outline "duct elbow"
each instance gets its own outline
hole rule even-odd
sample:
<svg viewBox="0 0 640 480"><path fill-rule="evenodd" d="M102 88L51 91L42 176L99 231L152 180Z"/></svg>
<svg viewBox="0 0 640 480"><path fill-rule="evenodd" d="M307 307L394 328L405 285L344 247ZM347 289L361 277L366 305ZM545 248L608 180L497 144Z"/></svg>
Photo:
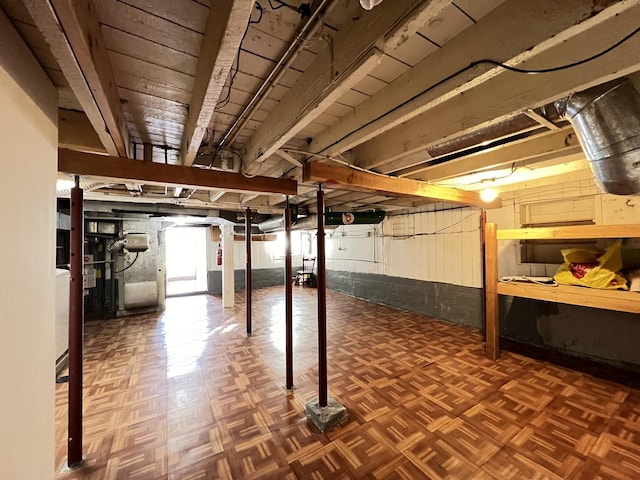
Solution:
<svg viewBox="0 0 640 480"><path fill-rule="evenodd" d="M571 123L578 136L581 145L588 160L597 185L606 193L621 195L631 195L640 193L640 94L628 78L621 78L572 95L555 103L556 107Z"/></svg>

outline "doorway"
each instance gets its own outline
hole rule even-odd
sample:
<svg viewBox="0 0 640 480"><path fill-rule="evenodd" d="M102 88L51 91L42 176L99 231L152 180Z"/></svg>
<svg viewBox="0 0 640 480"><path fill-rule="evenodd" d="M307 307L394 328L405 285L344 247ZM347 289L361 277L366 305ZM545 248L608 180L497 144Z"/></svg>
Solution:
<svg viewBox="0 0 640 480"><path fill-rule="evenodd" d="M167 296L183 295L207 292L207 264L206 247L207 229L202 227L173 227L166 230L166 263L167 283L166 292Z"/></svg>

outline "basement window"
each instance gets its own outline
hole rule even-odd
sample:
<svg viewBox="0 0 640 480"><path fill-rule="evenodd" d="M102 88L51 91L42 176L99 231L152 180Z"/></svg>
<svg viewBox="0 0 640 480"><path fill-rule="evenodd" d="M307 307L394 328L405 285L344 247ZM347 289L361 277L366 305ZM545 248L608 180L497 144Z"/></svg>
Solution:
<svg viewBox="0 0 640 480"><path fill-rule="evenodd" d="M520 205L520 228L555 227L581 225L595 225L595 203L592 197L564 199ZM598 239L578 239L564 240L543 239L539 240L520 240L520 263L551 264L563 264L562 249L573 248L589 248L594 249L598 248Z"/></svg>

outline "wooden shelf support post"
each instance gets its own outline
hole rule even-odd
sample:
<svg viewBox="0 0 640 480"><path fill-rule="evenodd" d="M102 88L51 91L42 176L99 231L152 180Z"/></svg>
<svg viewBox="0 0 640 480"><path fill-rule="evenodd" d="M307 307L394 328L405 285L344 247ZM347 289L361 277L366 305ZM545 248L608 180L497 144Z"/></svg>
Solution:
<svg viewBox="0 0 640 480"><path fill-rule="evenodd" d="M484 280L485 284L486 346L486 354L488 358L494 361L499 358L499 319L497 286L498 282L498 269L497 262L498 258L497 237L497 227L495 223L487 223L485 230L485 276Z"/></svg>

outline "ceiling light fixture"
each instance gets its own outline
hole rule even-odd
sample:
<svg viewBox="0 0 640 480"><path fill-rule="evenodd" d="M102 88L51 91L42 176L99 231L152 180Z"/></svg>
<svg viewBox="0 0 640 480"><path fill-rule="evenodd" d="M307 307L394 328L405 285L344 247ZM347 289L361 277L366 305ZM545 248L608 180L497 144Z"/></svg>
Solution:
<svg viewBox="0 0 640 480"><path fill-rule="evenodd" d="M480 197L483 202L487 203L491 203L498 197L498 193L495 189L490 186L495 182L495 177L490 179L484 179L481 183L486 185L480 192Z"/></svg>
<svg viewBox="0 0 640 480"><path fill-rule="evenodd" d="M360 3L363 8L367 10L371 10L372 9L379 4L382 3L382 0L360 0Z"/></svg>

